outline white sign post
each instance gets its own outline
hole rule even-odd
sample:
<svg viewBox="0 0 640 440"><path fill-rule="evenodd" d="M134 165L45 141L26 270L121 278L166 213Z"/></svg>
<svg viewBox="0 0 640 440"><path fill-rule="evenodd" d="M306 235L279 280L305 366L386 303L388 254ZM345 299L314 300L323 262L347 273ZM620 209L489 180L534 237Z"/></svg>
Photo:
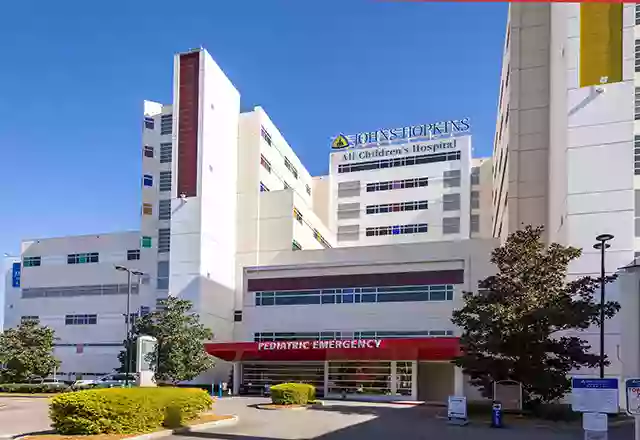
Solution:
<svg viewBox="0 0 640 440"><path fill-rule="evenodd" d="M633 378L625 380L626 400L626 409L628 414L634 416L635 432L635 439L640 440L640 378Z"/></svg>
<svg viewBox="0 0 640 440"><path fill-rule="evenodd" d="M462 396L448 396L448 411L447 415L448 417L449 423L457 425L465 425L468 423L467 416L467 404L466 397Z"/></svg>
<svg viewBox="0 0 640 440"><path fill-rule="evenodd" d="M607 435L608 420L607 413L619 413L618 379L614 378L573 378L571 400L573 411L586 413L583 416L583 427L586 440L607 440Z"/></svg>

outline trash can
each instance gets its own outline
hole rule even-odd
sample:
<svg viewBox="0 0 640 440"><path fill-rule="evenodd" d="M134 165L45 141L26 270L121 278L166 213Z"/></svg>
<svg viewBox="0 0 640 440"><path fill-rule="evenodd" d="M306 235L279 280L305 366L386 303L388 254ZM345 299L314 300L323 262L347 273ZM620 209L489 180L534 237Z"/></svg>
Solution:
<svg viewBox="0 0 640 440"><path fill-rule="evenodd" d="M500 402L494 401L492 405L491 427L494 428L502 428L503 426L502 415L502 406Z"/></svg>

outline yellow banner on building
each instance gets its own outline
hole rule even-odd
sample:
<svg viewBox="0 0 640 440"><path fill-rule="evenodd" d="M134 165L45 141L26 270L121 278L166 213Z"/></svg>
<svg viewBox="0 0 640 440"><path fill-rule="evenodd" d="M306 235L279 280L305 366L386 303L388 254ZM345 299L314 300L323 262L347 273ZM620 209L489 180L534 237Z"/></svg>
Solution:
<svg viewBox="0 0 640 440"><path fill-rule="evenodd" d="M622 82L622 25L623 3L597 3L580 3L580 63L579 67L580 87L584 87L618 82Z"/></svg>

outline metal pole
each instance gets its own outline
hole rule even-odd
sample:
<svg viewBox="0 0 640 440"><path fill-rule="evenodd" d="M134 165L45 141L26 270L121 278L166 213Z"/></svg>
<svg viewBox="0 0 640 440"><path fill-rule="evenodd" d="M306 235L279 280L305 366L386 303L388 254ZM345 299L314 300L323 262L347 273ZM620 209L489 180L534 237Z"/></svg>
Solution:
<svg viewBox="0 0 640 440"><path fill-rule="evenodd" d="M604 311L605 299L605 250L607 246L605 242L601 242L601 284L600 313L600 360L599 364L600 374L600 378L604 378L605 357L604 322L605 315Z"/></svg>
<svg viewBox="0 0 640 440"><path fill-rule="evenodd" d="M127 301L126 308L126 346L125 355L126 353L125 362L126 363L125 370L125 387L129 387L129 380L131 356L130 322L130 308L131 286L132 288L131 279L131 271L127 269L128 279Z"/></svg>

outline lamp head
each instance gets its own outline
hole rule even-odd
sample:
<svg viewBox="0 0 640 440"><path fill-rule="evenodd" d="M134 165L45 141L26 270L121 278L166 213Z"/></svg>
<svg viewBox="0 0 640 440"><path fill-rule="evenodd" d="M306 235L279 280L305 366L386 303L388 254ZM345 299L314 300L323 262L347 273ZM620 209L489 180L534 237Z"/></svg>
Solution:
<svg viewBox="0 0 640 440"><path fill-rule="evenodd" d="M596 240L600 242L605 242L613 239L615 237L611 234L610 234L604 233L606 234L601 234L596 237Z"/></svg>
<svg viewBox="0 0 640 440"><path fill-rule="evenodd" d="M599 250L601 250L604 244L604 249L608 249L612 246L609 244L604 242L600 242L593 245L593 248Z"/></svg>

